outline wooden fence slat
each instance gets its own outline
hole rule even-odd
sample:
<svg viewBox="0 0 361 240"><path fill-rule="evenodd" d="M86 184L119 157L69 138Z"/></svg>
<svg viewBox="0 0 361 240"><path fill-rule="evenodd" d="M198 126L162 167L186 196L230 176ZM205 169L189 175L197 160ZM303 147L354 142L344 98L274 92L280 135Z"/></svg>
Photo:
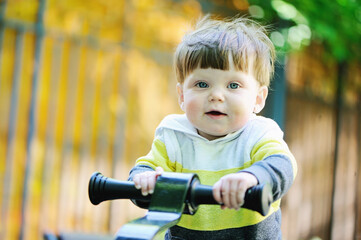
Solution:
<svg viewBox="0 0 361 240"><path fill-rule="evenodd" d="M66 63L64 71L65 84L64 89L65 98L64 109L64 120L61 124L65 127L63 129L64 133L61 142L61 148L60 175L60 191L59 214L59 230L64 231L68 231L74 228L74 219L73 214L75 206L74 205L78 184L73 172L78 170L77 164L78 160L76 158L76 150L74 144L76 103L79 81L79 79L80 46L76 43L69 41L67 44L67 52L66 59L64 59Z"/></svg>
<svg viewBox="0 0 361 240"><path fill-rule="evenodd" d="M0 24L0 73L2 68L3 54L3 47L5 27L4 24ZM5 18L4 17L7 4L7 2L6 0L2 0L1 2L0 0L0 23L4 22ZM2 82L1 75L0 76L0 90L1 88ZM1 237L1 233L0 234ZM1 229L0 231L1 232Z"/></svg>
<svg viewBox="0 0 361 240"><path fill-rule="evenodd" d="M57 175L58 161L57 157L58 152L56 146L56 121L59 102L59 89L60 81L63 46L64 43L62 39L55 39L52 44L52 49L48 51L53 52L50 67L51 67L50 74L50 83L48 91L50 92L49 96L48 107L46 113L42 113L46 116L47 121L45 129L45 140L44 147L45 151L44 156L44 170L42 174L42 183L43 187L41 201L41 205L39 231L50 231L56 228L56 224L58 216L57 205L57 191L58 187Z"/></svg>
<svg viewBox="0 0 361 240"><path fill-rule="evenodd" d="M33 70L31 78L31 85L30 104L28 118L28 128L26 144L26 153L25 168L23 190L22 196L21 215L20 239L25 239L25 227L28 226L26 223L29 192L29 187L32 175L32 167L34 143L35 138L37 129L38 103L39 73L40 68L42 64L42 55L44 31L43 21L43 17L45 9L45 4L46 0L39 0L39 6L35 31L35 40L34 53ZM30 218L28 221L32 221Z"/></svg>
<svg viewBox="0 0 361 240"><path fill-rule="evenodd" d="M282 207L283 211L283 232L285 239L308 239L312 237L320 237L327 240L329 224L328 223L330 215L331 191L332 168L329 167L332 161L333 151L333 143L334 135L333 130L332 107L308 100L292 92L288 96L287 106L286 139L297 160L299 171L294 184L284 199Z"/></svg>
<svg viewBox="0 0 361 240"><path fill-rule="evenodd" d="M13 72L13 79L12 84L10 106L8 134L7 144L6 163L5 165L6 169L3 181L2 180L3 187L2 206L2 210L4 225L5 227L3 233L5 240L10 233L8 228L10 213L11 210L9 206L11 199L12 187L13 181L12 183L14 168L14 160L15 144L16 126L18 121L19 97L20 86L21 76L23 61L24 39L24 31L16 32L15 47L15 62Z"/></svg>
<svg viewBox="0 0 361 240"><path fill-rule="evenodd" d="M87 186L89 176L91 175L94 170L94 162L92 153L91 149L92 123L92 108L94 101L95 89L94 82L97 51L96 49L88 47L84 57L85 59L85 81L84 92L81 106L82 116L82 123L80 131L82 143L79 147L80 153L80 171L81 181L79 182L80 186ZM94 212L91 205L87 199L82 199L82 203L78 205L86 217L85 217L81 223L81 229L92 229L93 225Z"/></svg>

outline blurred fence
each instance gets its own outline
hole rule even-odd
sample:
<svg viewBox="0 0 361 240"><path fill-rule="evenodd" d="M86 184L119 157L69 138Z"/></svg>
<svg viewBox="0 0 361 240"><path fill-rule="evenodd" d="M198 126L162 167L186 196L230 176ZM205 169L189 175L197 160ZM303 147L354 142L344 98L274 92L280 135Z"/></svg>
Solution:
<svg viewBox="0 0 361 240"><path fill-rule="evenodd" d="M143 215L144 211L135 207L128 201L118 201L103 203L95 207L90 204L87 194L87 186L90 175L97 170L108 176L124 180L136 158L147 153L155 127L164 115L178 110L175 94L175 81L171 64L171 48L154 50L157 40L146 48L134 47L134 42L144 42L141 27L148 36L154 35L160 37L174 34L152 32L157 27L147 28L133 20L140 16L147 20L156 19L163 22L164 27L177 29L180 19L175 16L173 20L161 15L152 16L145 8L142 12L134 12L124 4L122 11L131 21L120 27L124 33L121 42L106 41L94 35L71 35L44 27L41 18L41 4L37 23L33 24L5 19L1 13L0 36L0 217L0 239L40 239L43 232L79 232L112 234L128 220ZM285 239L310 239L317 236L324 239L346 239L361 238L361 226L360 151L361 133L359 100L340 108L341 118L337 123L335 104L335 85L323 85L327 82L333 83L337 72L316 64L319 59L305 55L298 58L291 58L287 66L287 79L291 87L287 95L285 130L287 140L298 161L299 173L293 186L282 202L283 216L282 228ZM315 98L314 89L323 89L326 99ZM309 79L313 86L296 85ZM188 5L187 11L196 11L194 5Z"/></svg>
<svg viewBox="0 0 361 240"><path fill-rule="evenodd" d="M359 201L357 197L360 192L357 188L360 181L358 175L360 171L360 155L359 151L360 145L359 134L360 116L355 112L348 110L343 111L343 119L339 138L336 139L334 109L330 105L317 101L313 101L293 93L288 99L287 130L287 141L297 158L299 167L299 174L284 202L283 211L283 228L289 239L308 239L317 236L323 239L331 239L331 231L333 239L354 239L355 234L360 234L360 226L356 226L357 218L360 213ZM334 175L335 141L339 141L338 159L336 175ZM334 176L336 185L333 190ZM335 196L333 199L333 191Z"/></svg>
<svg viewBox="0 0 361 240"><path fill-rule="evenodd" d="M1 239L14 239L23 234L25 239L39 239L39 231L73 230L92 229L92 231L107 232L110 226L109 220L110 212L109 205L99 206L102 213L94 214L87 204L87 180L92 172L98 169L111 176L121 163L124 137L124 130L127 84L123 79L121 71L124 67L122 61L121 47L116 45L104 47L94 39L75 39L50 34L42 36L21 25L15 24L4 30L2 55L1 98L1 233Z"/></svg>
<svg viewBox="0 0 361 240"><path fill-rule="evenodd" d="M295 182L283 203L283 230L288 239L310 239L315 236L324 239L361 239L361 191L359 183L361 182L361 122L360 95L359 90L354 83L361 83L360 70L352 66L348 66L348 70L344 72L338 72L337 63L322 64L318 55L319 47L313 47L307 52L289 58L287 78L289 82L289 90L287 98L286 119L286 139L298 162L299 172ZM336 89L342 85L341 93ZM319 86L320 80L325 81Z"/></svg>
<svg viewBox="0 0 361 240"><path fill-rule="evenodd" d="M93 171L100 171L107 176L125 180L136 156L146 153L147 145L141 143L149 141L156 125L165 113L177 104L173 95L174 89L170 90L167 85L175 78L171 77L171 54L157 53L144 49L132 47L126 39L120 42L112 42L90 35L70 35L54 29L45 29L42 18L45 1L39 1L38 19L35 24L5 18L1 14L0 35L1 43L0 92L0 239L39 239L44 232L58 233L62 232L113 233L125 222L144 213L129 202L123 201L113 207L111 203L104 203L96 207L92 206L88 200L87 191L88 181ZM151 109L148 106L156 106L162 104L163 108ZM147 107L140 106L139 102L147 102ZM123 38L129 37L132 33L127 31ZM125 129L126 122L132 123ZM133 160L127 163L125 158ZM124 6L125 12L130 10Z"/></svg>

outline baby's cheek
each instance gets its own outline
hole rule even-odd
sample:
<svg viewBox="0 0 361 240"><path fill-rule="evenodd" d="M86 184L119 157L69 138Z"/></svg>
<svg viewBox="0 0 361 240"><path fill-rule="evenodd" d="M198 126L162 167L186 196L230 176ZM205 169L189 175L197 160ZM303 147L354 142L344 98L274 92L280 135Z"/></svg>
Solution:
<svg viewBox="0 0 361 240"><path fill-rule="evenodd" d="M250 114L242 112L240 112L234 116L232 123L231 123L233 128L237 130L242 128L248 121L250 118Z"/></svg>
<svg viewBox="0 0 361 240"><path fill-rule="evenodd" d="M185 102L185 109L188 115L189 114L194 114L199 112L201 108L200 105L200 101L197 101L196 99L192 99L190 100Z"/></svg>

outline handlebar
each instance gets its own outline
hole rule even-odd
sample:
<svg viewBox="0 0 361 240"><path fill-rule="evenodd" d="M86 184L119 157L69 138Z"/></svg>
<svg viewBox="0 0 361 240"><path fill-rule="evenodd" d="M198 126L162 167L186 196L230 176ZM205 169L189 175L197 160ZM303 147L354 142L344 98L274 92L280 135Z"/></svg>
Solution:
<svg viewBox="0 0 361 240"><path fill-rule="evenodd" d="M96 171L91 177L89 184L89 197L92 204L96 205L106 200L125 199L130 199L143 202L151 202L152 195L143 196L140 190L135 188L134 182L128 181L121 181L106 177ZM256 211L265 216L267 215L271 204L273 202L272 191L269 184L263 184L247 189L245 196L244 203L241 207L251 210ZM213 197L212 186L204 185L200 184L198 177L194 177L189 187L185 201L186 205L195 212L200 204L213 204L220 205ZM150 204L145 204L146 209L148 205Z"/></svg>

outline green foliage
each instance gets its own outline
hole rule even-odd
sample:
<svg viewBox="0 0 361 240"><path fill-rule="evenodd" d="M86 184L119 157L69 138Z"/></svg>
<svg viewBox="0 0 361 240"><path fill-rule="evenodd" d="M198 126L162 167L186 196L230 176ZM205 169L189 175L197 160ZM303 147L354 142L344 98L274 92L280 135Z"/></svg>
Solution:
<svg viewBox="0 0 361 240"><path fill-rule="evenodd" d="M260 0L249 0L251 7L257 6L261 8L264 13L262 18L269 23L273 23L276 28L273 33L273 40L276 46L285 51L299 49L303 46L308 45L311 41L316 41L322 43L326 49L326 54L340 62L344 61L361 60L361 2L356 0L337 0L333 1L319 0L287 0L283 1L279 0L266 1Z"/></svg>

